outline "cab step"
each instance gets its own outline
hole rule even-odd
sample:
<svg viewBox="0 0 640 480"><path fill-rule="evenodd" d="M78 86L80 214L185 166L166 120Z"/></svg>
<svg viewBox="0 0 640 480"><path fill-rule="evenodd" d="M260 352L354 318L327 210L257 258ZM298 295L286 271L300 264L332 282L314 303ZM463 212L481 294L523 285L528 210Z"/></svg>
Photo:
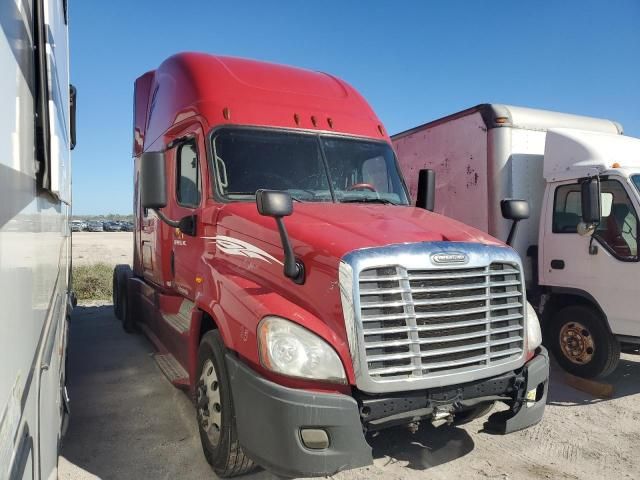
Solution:
<svg viewBox="0 0 640 480"><path fill-rule="evenodd" d="M163 313L162 316L166 323L168 324L177 331L182 334L186 333L189 331L191 323L191 312L195 304L188 300L184 299L181 304L178 313Z"/></svg>
<svg viewBox="0 0 640 480"><path fill-rule="evenodd" d="M172 384L177 387L189 387L189 381L188 374L186 371L172 354L155 354L154 358L158 366L163 373Z"/></svg>

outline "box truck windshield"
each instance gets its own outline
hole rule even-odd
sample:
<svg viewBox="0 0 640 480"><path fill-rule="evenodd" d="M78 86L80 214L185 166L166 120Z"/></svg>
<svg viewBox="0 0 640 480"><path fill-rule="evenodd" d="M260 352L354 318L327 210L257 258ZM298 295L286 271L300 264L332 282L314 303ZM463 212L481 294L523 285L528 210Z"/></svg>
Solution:
<svg viewBox="0 0 640 480"><path fill-rule="evenodd" d="M249 129L223 129L214 135L213 142L215 179L218 193L229 200L253 200L256 189L263 188L288 191L296 200L319 202L374 202L408 205L408 197L405 186L399 174L393 151L387 143L321 135Z"/></svg>

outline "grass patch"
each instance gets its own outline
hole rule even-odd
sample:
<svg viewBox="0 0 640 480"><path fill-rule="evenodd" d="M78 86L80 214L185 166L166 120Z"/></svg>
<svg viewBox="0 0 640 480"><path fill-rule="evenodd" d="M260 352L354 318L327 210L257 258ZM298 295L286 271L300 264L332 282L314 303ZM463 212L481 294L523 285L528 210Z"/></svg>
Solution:
<svg viewBox="0 0 640 480"><path fill-rule="evenodd" d="M113 266L105 263L97 263L95 264L74 266L72 271L73 277L73 288L79 301L88 300L110 300L112 297L112 284Z"/></svg>

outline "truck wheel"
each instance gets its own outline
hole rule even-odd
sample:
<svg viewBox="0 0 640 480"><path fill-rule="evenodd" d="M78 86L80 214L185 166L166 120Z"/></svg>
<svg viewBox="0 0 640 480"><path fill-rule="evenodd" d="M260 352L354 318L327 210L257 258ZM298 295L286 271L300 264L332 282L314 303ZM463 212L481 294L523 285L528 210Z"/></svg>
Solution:
<svg viewBox="0 0 640 480"><path fill-rule="evenodd" d="M605 377L614 371L617 366L620 356L620 345L618 341L609 331L601 314L591 307L580 305L565 307L554 314L551 324L551 346L558 363L567 371L578 376L588 378Z"/></svg>
<svg viewBox="0 0 640 480"><path fill-rule="evenodd" d="M221 477L230 477L246 473L254 469L254 464L244 453L238 441L234 407L224 360L224 347L218 331L209 331L204 336L200 344L198 355L198 382L196 390L196 399L197 419L202 446L206 459L213 468L216 474Z"/></svg>
<svg viewBox="0 0 640 480"><path fill-rule="evenodd" d="M467 424L476 419L482 417L486 415L491 411L494 406L495 402L481 404L468 410L466 410L455 413L453 423L454 426L459 426Z"/></svg>
<svg viewBox="0 0 640 480"><path fill-rule="evenodd" d="M120 284L121 268L124 265L117 265L114 269L112 279L112 299L114 314L117 319L122 320L122 307L119 295Z"/></svg>
<svg viewBox="0 0 640 480"><path fill-rule="evenodd" d="M122 322L124 330L128 333L133 333L135 330L135 323L130 311L128 303L128 281L132 275L131 268L127 265L118 265L114 268L113 281L113 297L114 313Z"/></svg>

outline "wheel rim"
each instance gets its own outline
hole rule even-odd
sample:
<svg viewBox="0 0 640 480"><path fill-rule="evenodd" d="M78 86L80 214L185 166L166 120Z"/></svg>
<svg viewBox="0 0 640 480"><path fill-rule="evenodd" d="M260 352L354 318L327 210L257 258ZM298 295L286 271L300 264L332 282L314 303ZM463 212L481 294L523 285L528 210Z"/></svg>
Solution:
<svg viewBox="0 0 640 480"><path fill-rule="evenodd" d="M559 336L560 344L564 356L573 363L579 365L583 365L589 363L593 358L595 351L595 344L590 331L582 324L578 322L571 322L566 324L561 328Z"/></svg>
<svg viewBox="0 0 640 480"><path fill-rule="evenodd" d="M198 413L198 418L200 425L205 432L212 445L217 446L220 437L222 417L220 392L218 378L213 362L208 358L203 366L197 391Z"/></svg>

